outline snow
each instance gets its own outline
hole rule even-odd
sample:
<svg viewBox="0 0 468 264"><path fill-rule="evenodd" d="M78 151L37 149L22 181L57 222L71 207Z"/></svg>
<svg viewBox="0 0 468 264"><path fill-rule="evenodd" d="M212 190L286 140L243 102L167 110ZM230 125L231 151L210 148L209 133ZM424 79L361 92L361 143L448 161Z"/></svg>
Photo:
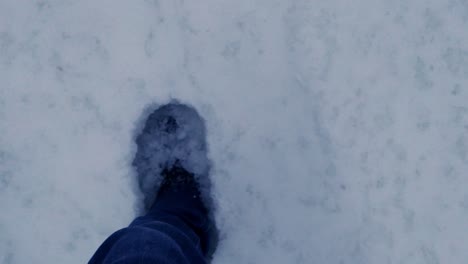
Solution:
<svg viewBox="0 0 468 264"><path fill-rule="evenodd" d="M456 0L375 1L247 0L229 1L137 0L133 1L1 0L0 5L0 209L0 263L85 263L107 236L128 224L136 215L141 199L131 165L134 153L134 132L145 108L152 104L163 104L175 99L193 105L206 120L209 154L212 164L213 196L218 206L216 217L222 236L213 263L461 263L467 260L468 178L468 3Z"/></svg>

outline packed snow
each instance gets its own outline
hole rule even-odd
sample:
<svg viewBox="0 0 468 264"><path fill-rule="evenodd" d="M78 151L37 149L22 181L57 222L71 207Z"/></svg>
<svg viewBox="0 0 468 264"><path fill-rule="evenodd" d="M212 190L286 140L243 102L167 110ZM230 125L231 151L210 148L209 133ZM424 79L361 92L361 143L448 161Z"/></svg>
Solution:
<svg viewBox="0 0 468 264"><path fill-rule="evenodd" d="M216 218L221 238L213 263L370 263L466 263L468 254L468 2L460 0L360 0L356 1L270 0L213 0L195 1L173 0L30 0L0 0L0 209L0 263L85 263L109 234L128 225L138 214L142 201L131 164L135 153L135 131L145 110L149 105L163 105L175 99L193 106L206 122L209 159L211 163L212 195L217 207Z"/></svg>

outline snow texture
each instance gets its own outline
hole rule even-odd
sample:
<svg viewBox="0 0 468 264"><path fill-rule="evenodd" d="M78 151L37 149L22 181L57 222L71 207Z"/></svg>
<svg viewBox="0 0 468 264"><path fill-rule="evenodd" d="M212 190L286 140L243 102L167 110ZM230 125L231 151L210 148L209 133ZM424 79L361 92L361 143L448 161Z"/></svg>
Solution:
<svg viewBox="0 0 468 264"><path fill-rule="evenodd" d="M173 0L59 0L0 0L0 209L0 263L85 263L105 238L118 229L126 226L136 216L142 201L131 164L135 153L134 132L145 109L152 104L162 105L174 98L194 106L206 122L209 158L212 162L213 197L217 205L216 218L221 238L213 263L409 263L413 264L464 263L468 258L468 55L468 2L460 0L369 0L347 1L279 0L195 1Z"/></svg>

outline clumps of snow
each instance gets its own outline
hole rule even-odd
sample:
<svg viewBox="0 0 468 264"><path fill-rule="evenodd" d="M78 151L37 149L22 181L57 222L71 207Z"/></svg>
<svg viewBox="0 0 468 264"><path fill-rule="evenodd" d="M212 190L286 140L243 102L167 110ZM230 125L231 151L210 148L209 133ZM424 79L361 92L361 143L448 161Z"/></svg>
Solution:
<svg viewBox="0 0 468 264"><path fill-rule="evenodd" d="M188 105L179 103L178 101L173 101L169 103L161 106L153 105L148 106L144 111L135 131L136 154L133 160L132 165L135 170L139 185L144 197L144 208L147 210L152 204L163 179L161 173L165 167L171 167L177 162L185 169L194 174L200 186L201 194L207 205L211 207L211 201L209 193L210 185L209 176L210 162L207 156L206 130L204 121L195 109Z"/></svg>

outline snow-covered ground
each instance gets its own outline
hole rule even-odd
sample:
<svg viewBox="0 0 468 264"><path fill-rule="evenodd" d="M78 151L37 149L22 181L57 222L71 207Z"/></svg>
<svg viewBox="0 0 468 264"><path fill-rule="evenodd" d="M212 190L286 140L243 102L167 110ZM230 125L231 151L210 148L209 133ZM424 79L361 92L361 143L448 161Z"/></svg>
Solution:
<svg viewBox="0 0 468 264"><path fill-rule="evenodd" d="M163 104L174 98L193 105L206 120L210 157L214 165L212 176L218 209L216 215L222 238L214 259L214 263L428 263L466 263L468 254L468 2L460 0L365 0L351 1L329 0L213 0L195 1L173 0L30 0L0 0L0 263L85 263L109 234L125 226L135 217L140 197L130 165L135 149L133 132L145 106L152 103Z"/></svg>

